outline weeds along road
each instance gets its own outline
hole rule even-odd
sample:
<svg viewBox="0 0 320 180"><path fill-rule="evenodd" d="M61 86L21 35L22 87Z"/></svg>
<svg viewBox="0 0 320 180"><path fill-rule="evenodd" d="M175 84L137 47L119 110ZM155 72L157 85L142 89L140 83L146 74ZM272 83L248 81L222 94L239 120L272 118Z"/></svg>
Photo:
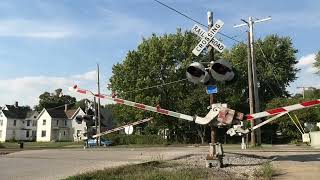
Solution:
<svg viewBox="0 0 320 180"><path fill-rule="evenodd" d="M172 159L192 154L199 155L206 155L209 147L202 146L200 147L169 147L135 148L124 148L110 147L103 149L63 149L31 150L15 152L10 154L0 156L0 172L2 180L11 179L60 179L83 172L129 164L138 163L155 160L165 160ZM277 176L274 178L281 179L317 179L320 175L320 150L315 150L308 147L284 146L276 146L258 149L248 150L240 150L240 146L225 146L225 151L229 153L243 154L245 156L250 156L263 157L269 159L272 163L276 171Z"/></svg>

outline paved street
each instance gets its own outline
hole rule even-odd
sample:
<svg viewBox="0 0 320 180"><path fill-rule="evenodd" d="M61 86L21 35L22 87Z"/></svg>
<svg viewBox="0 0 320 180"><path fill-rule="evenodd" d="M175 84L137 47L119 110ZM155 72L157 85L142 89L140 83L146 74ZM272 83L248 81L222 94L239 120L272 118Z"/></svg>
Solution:
<svg viewBox="0 0 320 180"><path fill-rule="evenodd" d="M41 180L48 179L59 179L87 171L133 163L137 163L154 160L165 160L199 152L199 148L137 148L133 149L127 148L107 148L105 149L99 149L85 150L81 149L49 150L38 150L22 151L6 155L0 156L0 168L1 180L12 179L36 180L37 179Z"/></svg>
<svg viewBox="0 0 320 180"><path fill-rule="evenodd" d="M59 179L87 171L117 166L127 164L138 163L153 160L166 160L192 154L206 154L208 147L181 147L137 148L119 148L91 149L87 150L79 149L71 149L33 150L22 151L0 156L0 168L1 180L12 179L36 180L37 179ZM309 148L305 148L292 146L276 146L271 148L250 150L244 151L237 148L226 147L226 152L242 154L246 156L255 156L269 158L277 172L276 179L306 179L310 180L319 178L320 172L320 151Z"/></svg>

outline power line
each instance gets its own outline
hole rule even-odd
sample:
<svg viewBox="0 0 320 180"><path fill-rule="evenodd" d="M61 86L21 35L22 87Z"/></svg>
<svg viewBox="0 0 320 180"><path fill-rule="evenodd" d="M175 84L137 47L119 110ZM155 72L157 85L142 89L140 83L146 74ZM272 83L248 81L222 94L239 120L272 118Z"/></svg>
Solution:
<svg viewBox="0 0 320 180"><path fill-rule="evenodd" d="M63 107L65 107L67 104L67 106L72 105L78 102L72 102L74 103L65 104L51 108L46 109L46 110L50 110L57 109Z"/></svg>
<svg viewBox="0 0 320 180"><path fill-rule="evenodd" d="M155 88L164 86L180 82L187 80L187 78L183 79L182 79L175 81L170 82L157 85L147 87L139 89L132 90L124 92L121 93L127 94L125 93L129 93L145 90Z"/></svg>
<svg viewBox="0 0 320 180"><path fill-rule="evenodd" d="M208 26L203 24L203 23L200 22L181 12L176 9L171 7L166 4L164 4L164 3L157 0L153 0L156 2L160 4L165 7L166 7L175 12L194 22L199 24L207 28L208 28ZM217 33L219 34L230 39L239 43L242 42L232 37L220 32Z"/></svg>

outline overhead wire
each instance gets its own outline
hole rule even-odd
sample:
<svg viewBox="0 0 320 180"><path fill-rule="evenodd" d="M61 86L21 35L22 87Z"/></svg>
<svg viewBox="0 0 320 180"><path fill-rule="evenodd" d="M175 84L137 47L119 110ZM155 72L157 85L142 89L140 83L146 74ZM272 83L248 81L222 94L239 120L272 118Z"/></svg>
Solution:
<svg viewBox="0 0 320 180"><path fill-rule="evenodd" d="M261 52L264 58L264 60L262 57L262 61L263 60L265 64L269 66L273 72L272 74L273 74L275 80L279 87L280 86L281 86L280 82L278 80L275 75L275 73L279 73L275 70L277 69L272 65L273 64L269 62L268 59L265 54L259 42L257 40L256 43L258 45L259 49ZM289 112L287 113L290 118L296 126L301 133L301 134L305 133L299 120L297 117L297 115L293 112L292 112L295 117L297 121L300 126L300 128L298 127L289 113ZM275 91L274 93L273 88L270 87L270 88L276 97ZM289 102L289 101L286 97L285 100L286 100L288 104ZM303 132L303 133L301 132L302 130ZM301 131L300 129L301 127Z"/></svg>
<svg viewBox="0 0 320 180"><path fill-rule="evenodd" d="M192 21L196 23L200 24L200 25L205 27L208 28L208 26L198 21L193 18L192 18L184 13L181 13L183 12L176 10L178 9L173 8L166 4L158 0L153 0L156 2L169 9L179 14ZM232 40L239 43L242 42L230 36L220 32L217 33Z"/></svg>
<svg viewBox="0 0 320 180"><path fill-rule="evenodd" d="M147 87L139 89L132 90L123 92L120 92L124 94L129 93L140 91L150 89L164 86L180 82L187 80L187 78L183 78L185 79L182 79L170 82L157 85Z"/></svg>

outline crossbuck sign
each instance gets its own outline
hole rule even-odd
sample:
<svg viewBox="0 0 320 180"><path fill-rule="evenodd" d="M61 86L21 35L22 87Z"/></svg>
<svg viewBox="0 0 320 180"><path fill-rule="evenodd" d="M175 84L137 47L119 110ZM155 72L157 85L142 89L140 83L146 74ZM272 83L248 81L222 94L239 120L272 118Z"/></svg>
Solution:
<svg viewBox="0 0 320 180"><path fill-rule="evenodd" d="M192 31L195 34L202 38L201 40L193 50L192 52L197 56L202 52L205 47L209 44L218 51L221 52L222 52L225 47L225 45L214 37L222 27L224 24L224 22L218 19L211 29L207 32L198 25L197 24L193 26Z"/></svg>

